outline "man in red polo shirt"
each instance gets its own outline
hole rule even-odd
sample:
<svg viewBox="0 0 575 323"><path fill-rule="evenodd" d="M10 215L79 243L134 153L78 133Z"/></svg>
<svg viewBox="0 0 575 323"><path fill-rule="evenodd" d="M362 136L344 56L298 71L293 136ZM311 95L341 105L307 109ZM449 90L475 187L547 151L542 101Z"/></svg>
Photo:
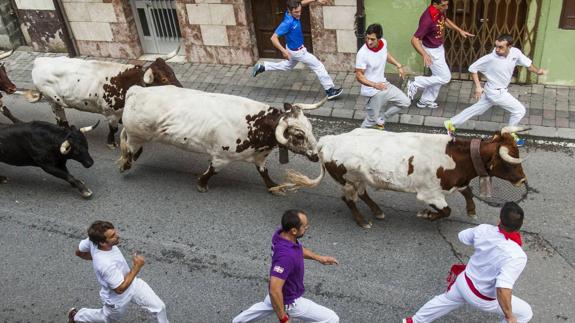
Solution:
<svg viewBox="0 0 575 323"><path fill-rule="evenodd" d="M304 291L304 259L312 259L324 265L339 264L334 257L319 255L302 246L298 240L304 235L309 226L306 214L299 210L288 210L283 214L281 227L276 230L272 238L272 261L270 270L269 293L263 302L257 303L241 313L233 319L233 323L239 323L252 322L275 313L280 323L292 322L290 318L311 322L338 323L340 319L334 311L303 297Z"/></svg>
<svg viewBox="0 0 575 323"><path fill-rule="evenodd" d="M431 5L425 10L420 19L418 28L411 40L412 45L423 58L425 66L431 69L432 75L427 77L423 76L418 76L413 80L408 82L407 91L408 96L412 101L419 88L424 89L423 93L420 99L417 103L417 107L422 108L437 108L436 100L442 85L448 83L451 78L451 72L445 60L444 39L445 26L458 32L462 37L466 38L474 35L462 29L444 15L448 7L449 0L431 0Z"/></svg>
<svg viewBox="0 0 575 323"><path fill-rule="evenodd" d="M495 226L484 224L461 231L458 236L460 241L466 245L473 246L475 250L464 270L458 274L446 292L433 298L420 308L414 316L403 319L403 323L423 323L432 322L465 304L471 305L484 311L499 314L502 318L502 322L515 323L524 323L529 322L533 315L530 305L523 300L513 295L513 287L526 265L527 257L522 248L522 242L519 230L523 224L524 212L515 202L508 202L501 208L499 225ZM462 265L453 265L454 268Z"/></svg>

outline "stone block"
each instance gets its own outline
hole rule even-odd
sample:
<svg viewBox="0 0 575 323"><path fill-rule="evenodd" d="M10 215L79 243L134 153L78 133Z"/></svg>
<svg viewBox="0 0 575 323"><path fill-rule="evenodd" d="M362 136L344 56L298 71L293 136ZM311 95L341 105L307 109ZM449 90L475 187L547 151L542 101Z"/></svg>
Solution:
<svg viewBox="0 0 575 323"><path fill-rule="evenodd" d="M475 130L491 132L498 131L502 129L505 125L500 123L489 121L475 121Z"/></svg>
<svg viewBox="0 0 575 323"><path fill-rule="evenodd" d="M209 5L211 24L220 25L236 25L236 21L234 11L233 4L211 4Z"/></svg>
<svg viewBox="0 0 575 323"><path fill-rule="evenodd" d="M87 3L79 3L71 2L69 3L63 3L64 9L69 21L72 22L86 22L90 21L90 14L87 9Z"/></svg>
<svg viewBox="0 0 575 323"><path fill-rule="evenodd" d="M355 8L346 6L325 6L323 8L324 28L327 29L352 30L354 30L355 20Z"/></svg>
<svg viewBox="0 0 575 323"><path fill-rule="evenodd" d="M427 116L424 120L424 124L425 126L434 127L444 127L444 122L446 119L444 118L431 116Z"/></svg>
<svg viewBox="0 0 575 323"><path fill-rule="evenodd" d="M229 44L226 26L212 25L201 25L200 27L203 41L204 45L215 46L228 46Z"/></svg>
<svg viewBox="0 0 575 323"><path fill-rule="evenodd" d="M418 115L416 115L402 114L400 118L400 123L406 124L417 125L423 125L424 120L424 116Z"/></svg>
<svg viewBox="0 0 575 323"><path fill-rule="evenodd" d="M88 11L90 16L90 21L97 22L117 22L117 18L115 13L114 8L112 3L91 3L86 5Z"/></svg>
<svg viewBox="0 0 575 323"><path fill-rule="evenodd" d="M343 53L356 53L357 50L356 45L357 42L354 30L336 30L337 40L337 51Z"/></svg>
<svg viewBox="0 0 575 323"><path fill-rule="evenodd" d="M55 8L52 0L15 0L16 5L18 9L23 10L55 10Z"/></svg>
<svg viewBox="0 0 575 323"><path fill-rule="evenodd" d="M568 139L575 140L575 129L567 128L558 128L557 131L557 137L564 139Z"/></svg>
<svg viewBox="0 0 575 323"><path fill-rule="evenodd" d="M196 3L203 4L208 4L221 3L221 0L195 0Z"/></svg>
<svg viewBox="0 0 575 323"><path fill-rule="evenodd" d="M535 126L531 126L531 128L528 133L529 135L533 136L542 137L555 138L557 135L557 130L555 127Z"/></svg>
<svg viewBox="0 0 575 323"><path fill-rule="evenodd" d="M335 5L338 6L355 6L357 5L357 1L355 0L335 0Z"/></svg>
<svg viewBox="0 0 575 323"><path fill-rule="evenodd" d="M187 4L186 9L188 17L188 22L191 24L211 24L210 14L210 10L209 5L205 4Z"/></svg>
<svg viewBox="0 0 575 323"><path fill-rule="evenodd" d="M348 109L333 109L331 116L337 118L342 118L351 119L353 118L354 110Z"/></svg>
<svg viewBox="0 0 575 323"><path fill-rule="evenodd" d="M113 34L109 23L91 22L70 22L71 28L77 40L98 41L113 41Z"/></svg>

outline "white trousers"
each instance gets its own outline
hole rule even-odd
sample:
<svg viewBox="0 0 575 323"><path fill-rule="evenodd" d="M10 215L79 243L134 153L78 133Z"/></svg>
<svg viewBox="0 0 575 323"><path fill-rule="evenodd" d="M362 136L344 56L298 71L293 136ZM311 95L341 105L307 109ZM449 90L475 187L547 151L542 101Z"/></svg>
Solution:
<svg viewBox="0 0 575 323"><path fill-rule="evenodd" d="M494 105L498 105L510 113L510 118L508 122L508 126L517 126L526 113L526 108L515 98L509 93L508 93L506 89L496 90L485 89L485 91L480 98L478 102L462 111L457 115L451 118L451 120L456 127L462 124L466 121L477 115L481 115L488 110Z"/></svg>
<svg viewBox="0 0 575 323"><path fill-rule="evenodd" d="M101 323L116 322L120 321L126 310L130 302L137 304L154 315L158 323L168 323L165 305L146 282L138 278L136 278L133 282L135 288L133 296L122 304L110 304L103 301L104 305L101 309L89 309L83 308L78 311L74 318L75 322L94 322Z"/></svg>
<svg viewBox="0 0 575 323"><path fill-rule="evenodd" d="M286 306L286 311L290 318L296 318L307 322L330 323L339 323L339 316L333 311L312 301L302 297L295 300L294 304ZM233 323L245 323L259 320L275 313L269 295L267 295L263 302L257 303L253 305L248 309L242 312L232 320Z"/></svg>
<svg viewBox="0 0 575 323"><path fill-rule="evenodd" d="M432 57L432 64L430 67L432 74L431 76L418 76L414 78L414 85L419 88L425 88L419 101L423 103L430 103L435 102L439 94L441 86L448 83L451 79L451 72L445 60L445 51L443 45L436 48L428 48L423 46L424 50Z"/></svg>
<svg viewBox="0 0 575 323"><path fill-rule="evenodd" d="M307 66L316 74L324 90L328 90L334 86L333 80L329 75L323 64L313 54L309 53L305 47L300 50L294 52L288 48L287 49L290 55L290 59L277 62L264 62L265 71L275 71L273 70L284 71L291 70L300 62L304 63Z"/></svg>
<svg viewBox="0 0 575 323"><path fill-rule="evenodd" d="M448 292L434 297L419 309L415 316L412 317L414 323L423 323L432 322L465 304L471 305L483 311L499 314L502 318L500 322L505 323L506 321L504 317L503 312L497 300L489 301L484 300L476 296L469 288L463 274L460 274L455 283ZM517 323L524 323L529 322L533 315L530 305L516 296L512 296L512 309L513 313L517 318Z"/></svg>
<svg viewBox="0 0 575 323"><path fill-rule="evenodd" d="M387 88L370 97L365 108L366 112L366 117L362 123L361 127L366 128L373 127L376 123L381 125L385 123L387 119L401 111L401 109L409 107L411 102L404 92L403 92L393 85L387 82ZM381 109L387 105L389 105L389 107L385 113L380 114Z"/></svg>

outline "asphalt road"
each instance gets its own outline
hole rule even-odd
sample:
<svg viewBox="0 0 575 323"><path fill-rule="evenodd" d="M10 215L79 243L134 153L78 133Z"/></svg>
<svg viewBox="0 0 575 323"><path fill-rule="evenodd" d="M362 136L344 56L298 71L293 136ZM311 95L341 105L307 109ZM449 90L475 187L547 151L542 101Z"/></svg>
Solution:
<svg viewBox="0 0 575 323"><path fill-rule="evenodd" d="M9 182L0 187L0 322L65 322L65 312L72 306L99 307L98 286L90 263L74 256L74 251L92 220L103 219L113 222L120 231L121 248L128 260L133 251L144 254L147 262L140 275L167 304L171 322L229 322L240 311L263 299L266 293L270 256L270 239L285 209L299 208L309 212L311 228L301 242L318 253L335 256L340 262L340 266L326 266L306 261L306 297L333 309L344 322L399 322L445 288L445 278L451 264L468 258L473 251L457 241L457 232L480 223L497 223L498 210L478 202L478 220L465 216L464 199L456 193L448 199L453 209L451 218L432 223L414 216L425 205L412 194L385 192L370 193L386 214L385 220L373 220L373 229L365 230L357 227L341 198L340 188L328 176L318 188L280 197L268 194L253 164L235 163L211 179L209 193L198 193L195 188L195 178L208 167L207 156L180 151L172 147L148 145L131 171L119 175L115 162L119 153L105 146L106 125L102 125L87 136L95 165L87 170L74 161L68 164L72 173L85 181L94 192L92 200L85 200L66 183L35 168L0 165L0 174L9 177ZM522 204L527 214L523 232L528 264L513 292L531 304L535 315L532 322L575 322L573 294L575 287L575 252L572 190L575 177L573 170L573 148L530 144L529 158L523 167L534 190ZM49 107L43 103L31 105L16 97L3 97L15 115L27 120L53 120ZM269 159L270 175L279 182L287 168L293 168L314 176L319 173L318 165L292 155L290 165L279 165L276 151ZM496 317L463 307L438 322L496 322ZM317 136L351 130L356 123L313 119ZM85 127L102 117L73 111L67 115L73 124ZM126 313L125 322L152 322L147 313L134 306ZM263 322L277 322L274 317Z"/></svg>

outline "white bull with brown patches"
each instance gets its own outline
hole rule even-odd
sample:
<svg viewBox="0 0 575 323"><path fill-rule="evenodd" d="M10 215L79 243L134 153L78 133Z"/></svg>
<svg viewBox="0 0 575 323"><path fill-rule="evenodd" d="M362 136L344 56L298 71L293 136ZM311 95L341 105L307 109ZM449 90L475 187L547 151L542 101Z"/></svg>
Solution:
<svg viewBox="0 0 575 323"><path fill-rule="evenodd" d="M371 129L356 129L348 133L337 135L323 136L318 143L318 153L321 163L321 174L315 180L293 171L288 172L286 183L270 190L277 193L304 187L315 187L320 183L327 171L343 188L344 194L342 198L350 209L357 224L365 228L371 227L371 222L367 222L354 203L360 198L366 203L376 218L384 219L383 210L367 195L367 187L372 187L378 190L389 190L416 193L418 199L427 203L434 211L428 209L418 212L418 216L433 220L449 216L451 212L446 200L446 195L459 190L466 199L468 216L475 216L475 205L468 185L472 179L478 176L473 164L470 149L470 140L458 139L453 143L451 136L438 134L384 132ZM521 186L526 180L519 157L519 152L514 140L510 133L522 130L517 128L505 128L491 139L480 141L478 156L489 176L495 176Z"/></svg>
<svg viewBox="0 0 575 323"><path fill-rule="evenodd" d="M211 158L210 166L206 172L198 178L197 189L204 193L208 188L208 180L232 161L243 161L255 164L268 189L276 185L269 176L265 165L267 157L276 146L282 146L295 153L307 156L310 160L317 161L316 140L312 132L312 126L302 110L319 108L327 99L315 104L284 104L283 110L249 99L231 95L211 93L168 86L149 88L135 86L128 90L123 116L124 127L121 134L121 157L118 161L121 172L129 169L141 153L143 143L154 141L175 146L188 151L210 154Z"/></svg>
<svg viewBox="0 0 575 323"><path fill-rule="evenodd" d="M64 57L40 57L35 59L32 71L32 80L37 90L27 91L26 96L30 102L37 102L43 97L49 100L59 126L69 126L64 109L70 108L104 115L109 122L109 132L106 144L113 149L116 145L114 137L118 129L118 124L122 117L126 93L130 87L137 85L146 86L169 85L182 86L171 68L165 61L171 59L177 54L179 48L169 54L157 59L147 67L136 65L102 61L95 61Z"/></svg>

